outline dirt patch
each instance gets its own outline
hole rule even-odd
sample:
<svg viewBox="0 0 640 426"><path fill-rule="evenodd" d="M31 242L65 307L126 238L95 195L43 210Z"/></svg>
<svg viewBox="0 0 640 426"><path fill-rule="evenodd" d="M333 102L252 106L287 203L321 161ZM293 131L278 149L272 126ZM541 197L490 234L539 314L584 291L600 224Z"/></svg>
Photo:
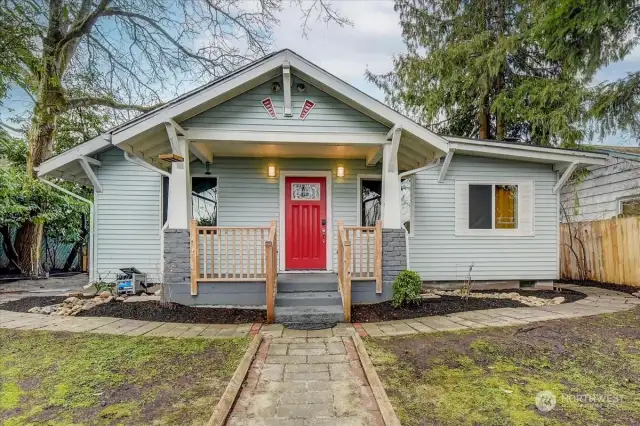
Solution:
<svg viewBox="0 0 640 426"><path fill-rule="evenodd" d="M626 312L579 318L547 321L516 327L501 327L459 332L425 334L398 338L366 338L365 343L375 365L402 423L408 425L454 424L638 424L640 420L640 406L637 401L640 378L640 307ZM536 408L536 395L545 390L553 392L557 405L545 414Z"/></svg>
<svg viewBox="0 0 640 426"><path fill-rule="evenodd" d="M426 299L417 304L394 308L390 301L376 304L362 305L353 305L352 310L352 322L373 322L403 319L408 319L428 316L443 315L461 312L489 309L526 307L528 306L517 301L506 299L470 298L466 301L456 296L442 296L438 299ZM565 297L565 302L572 302L587 297L582 293L564 290L560 292L540 290L520 290L515 292L527 296L534 296L549 299L560 296ZM487 289L481 293L502 292L507 293L515 291L513 290L495 291Z"/></svg>
<svg viewBox="0 0 640 426"><path fill-rule="evenodd" d="M120 302L113 302L95 307L87 311L81 311L77 316L103 316L150 321L192 323L205 323L234 324L266 321L266 310L256 309L218 308L191 307L174 303L166 304L155 301L130 303Z"/></svg>
<svg viewBox="0 0 640 426"><path fill-rule="evenodd" d="M624 284L607 283L592 281L587 281L583 282L568 280L559 280L556 282L567 284L573 284L581 286L592 287L622 292L630 294L640 291L640 287L636 286L622 285Z"/></svg>

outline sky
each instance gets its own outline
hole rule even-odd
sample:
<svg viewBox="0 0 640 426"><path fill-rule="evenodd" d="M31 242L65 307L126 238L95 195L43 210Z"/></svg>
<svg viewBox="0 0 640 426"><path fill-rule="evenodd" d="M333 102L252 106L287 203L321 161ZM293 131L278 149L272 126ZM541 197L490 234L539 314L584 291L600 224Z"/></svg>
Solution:
<svg viewBox="0 0 640 426"><path fill-rule="evenodd" d="M353 22L353 26L340 27L334 24L328 25L323 22L312 22L306 39L302 37L300 14L299 10L290 8L283 11L279 17L281 22L274 34L274 49L288 48L377 99L384 101L384 94L374 85L366 80L365 73L367 69L375 73L383 73L393 70L393 56L405 52L398 15L393 11L393 0L334 0L333 5L342 15ZM597 73L595 83L614 80L640 68L640 48L636 48L624 61L610 65ZM596 142L608 145L633 145L637 143L627 135L621 134Z"/></svg>
<svg viewBox="0 0 640 426"><path fill-rule="evenodd" d="M398 17L393 8L393 0L333 0L332 5L343 16L352 21L353 25L341 27L333 23L327 24L322 21L309 21L309 30L306 37L302 36L302 13L299 7L284 1L285 8L278 16L280 22L274 30L273 50L288 48L377 99L384 101L384 94L374 85L366 80L364 71L369 70L376 74L391 71L393 67L393 57L405 51ZM640 69L640 48L637 48L621 62L613 64L601 70L596 77L596 82L610 81L625 76L627 72ZM14 93L12 99L4 104L19 111L31 108L31 102L24 94ZM638 143L627 135L616 135L598 143L617 145L632 145ZM0 118L7 115L7 111L0 108ZM184 92L193 87L181 86Z"/></svg>

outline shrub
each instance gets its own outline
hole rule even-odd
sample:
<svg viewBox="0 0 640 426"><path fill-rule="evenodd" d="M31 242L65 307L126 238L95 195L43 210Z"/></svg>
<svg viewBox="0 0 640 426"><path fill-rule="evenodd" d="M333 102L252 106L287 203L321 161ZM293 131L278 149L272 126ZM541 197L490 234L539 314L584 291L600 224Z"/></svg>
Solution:
<svg viewBox="0 0 640 426"><path fill-rule="evenodd" d="M395 308L405 304L415 303L420 300L420 296L422 281L418 273L408 270L403 270L397 277L393 284L393 295L392 304Z"/></svg>

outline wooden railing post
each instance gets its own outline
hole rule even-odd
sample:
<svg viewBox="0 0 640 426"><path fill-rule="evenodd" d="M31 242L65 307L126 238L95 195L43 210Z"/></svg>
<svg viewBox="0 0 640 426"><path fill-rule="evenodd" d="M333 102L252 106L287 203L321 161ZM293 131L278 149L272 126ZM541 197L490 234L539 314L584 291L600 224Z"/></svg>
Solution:
<svg viewBox="0 0 640 426"><path fill-rule="evenodd" d="M383 290L382 287L382 224L381 220L377 220L375 226L375 230L374 257L374 273L376 284L376 293L381 294Z"/></svg>
<svg viewBox="0 0 640 426"><path fill-rule="evenodd" d="M266 267L266 294L267 316L267 323L273 323L275 320L275 297L277 290L277 231L276 222L272 220L267 241L265 241Z"/></svg>
<svg viewBox="0 0 640 426"><path fill-rule="evenodd" d="M191 295L198 295L198 279L200 278L199 255L199 237L198 233L197 222L195 219L191 219L189 228L190 246L190 283Z"/></svg>
<svg viewBox="0 0 640 426"><path fill-rule="evenodd" d="M352 263L350 260L352 256L352 252L351 241L346 241L344 245L344 259L345 257L343 284L343 288L342 297L343 301L344 321L347 322L351 322L351 271Z"/></svg>

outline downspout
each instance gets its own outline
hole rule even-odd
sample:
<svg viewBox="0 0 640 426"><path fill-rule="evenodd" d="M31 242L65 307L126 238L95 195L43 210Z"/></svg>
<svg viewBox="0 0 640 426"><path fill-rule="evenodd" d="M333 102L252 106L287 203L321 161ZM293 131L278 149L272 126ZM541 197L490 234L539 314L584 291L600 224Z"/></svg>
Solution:
<svg viewBox="0 0 640 426"><path fill-rule="evenodd" d="M96 275L94 260L96 246L96 241L94 237L96 223L95 222L95 210L94 203L90 200L80 196L50 181L40 177L40 181L72 197L89 204L90 210L89 248L90 247L88 260L89 278L89 284L93 283Z"/></svg>

